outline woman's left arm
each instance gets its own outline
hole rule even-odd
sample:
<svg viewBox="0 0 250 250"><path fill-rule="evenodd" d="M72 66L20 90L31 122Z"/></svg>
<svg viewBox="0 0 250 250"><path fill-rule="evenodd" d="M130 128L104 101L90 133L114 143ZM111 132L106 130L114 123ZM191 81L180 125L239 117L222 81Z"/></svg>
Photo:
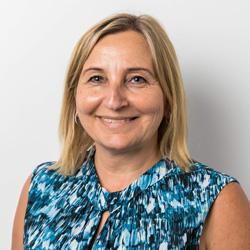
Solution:
<svg viewBox="0 0 250 250"><path fill-rule="evenodd" d="M203 232L201 239L201 249L214 250L234 250L238 249L243 250L250 250L250 205L248 200L244 192L239 184L233 182L224 187L218 196L214 203L206 220Z"/></svg>

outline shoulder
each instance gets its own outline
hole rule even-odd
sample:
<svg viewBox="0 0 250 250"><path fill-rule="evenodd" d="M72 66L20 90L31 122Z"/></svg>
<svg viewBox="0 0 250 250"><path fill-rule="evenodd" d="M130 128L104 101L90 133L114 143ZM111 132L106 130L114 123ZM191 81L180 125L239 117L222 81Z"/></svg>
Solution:
<svg viewBox="0 0 250 250"><path fill-rule="evenodd" d="M238 183L230 183L221 191L214 203L212 207L206 220L201 241L205 244L207 249L249 249L250 245L250 207L249 202L244 192L241 187Z"/></svg>
<svg viewBox="0 0 250 250"><path fill-rule="evenodd" d="M189 172L185 173L186 176L190 181L191 182L196 184L196 186L203 190L213 190L214 195L218 195L221 190L228 184L232 182L236 182L239 183L237 179L225 173L219 171L204 164L199 162L195 162L190 168Z"/></svg>
<svg viewBox="0 0 250 250"><path fill-rule="evenodd" d="M204 220L207 213L215 200L223 188L230 183L234 182L239 183L237 179L229 175L222 172L216 170L202 163L198 162L195 162L190 166L189 171L185 171L177 165L173 166L167 173L164 177L161 182L165 183L175 196L180 198L185 197L185 205L188 201L189 206L194 206L197 212L201 212Z"/></svg>
<svg viewBox="0 0 250 250"><path fill-rule="evenodd" d="M55 169L50 169L50 167L56 162L50 161L46 162L44 162L35 167L32 172L31 177L32 181L35 180L41 176L43 176L47 174L52 174L52 173L56 174L57 173Z"/></svg>
<svg viewBox="0 0 250 250"><path fill-rule="evenodd" d="M249 249L250 245L250 206L247 198L237 179L229 175L214 169L200 162L195 162L188 173L183 173L182 178L186 180L188 188L192 194L195 194L196 200L196 206L200 206L202 211L207 210L204 214L204 225L200 240L201 244L201 249L211 249L215 250L226 249Z"/></svg>
<svg viewBox="0 0 250 250"><path fill-rule="evenodd" d="M16 210L13 224L12 235L12 249L23 249L23 243L24 221L26 211L29 198L29 194L31 187L32 184L33 186L34 179L38 178L39 174L41 175L44 171L48 170L48 166L52 165L54 163L52 162L46 162L37 166L33 171L28 177L25 182L22 188L19 198Z"/></svg>
<svg viewBox="0 0 250 250"><path fill-rule="evenodd" d="M38 190L43 191L43 186L47 186L51 185L57 180L61 178L64 178L64 176L63 176L57 172L56 168L53 166L55 162L49 161L38 165L38 166L34 168L33 172L32 172L30 185L29 198L32 198L33 194L38 192L36 191Z"/></svg>
<svg viewBox="0 0 250 250"><path fill-rule="evenodd" d="M176 179L175 186L180 186L184 190L186 194L190 193L195 200L197 197L197 202L200 200L206 201L208 207L210 206L224 187L228 184L234 182L239 183L237 179L229 175L212 168L202 163L198 162L194 162L190 167L188 172L178 169L173 171L173 175ZM195 197L192 195L195 194Z"/></svg>

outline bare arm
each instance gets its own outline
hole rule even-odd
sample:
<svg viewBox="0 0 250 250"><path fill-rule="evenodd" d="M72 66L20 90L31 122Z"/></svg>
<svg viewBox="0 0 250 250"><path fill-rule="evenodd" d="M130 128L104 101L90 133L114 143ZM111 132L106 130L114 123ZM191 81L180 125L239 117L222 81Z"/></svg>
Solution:
<svg viewBox="0 0 250 250"><path fill-rule="evenodd" d="M26 181L22 189L18 203L15 215L12 233L12 250L23 250L23 241L24 223L24 219L27 205L28 199L28 194L31 178L31 176L29 176Z"/></svg>
<svg viewBox="0 0 250 250"><path fill-rule="evenodd" d="M250 249L250 207L249 202L244 192L238 183L230 183L223 189L215 201L208 217L205 224L203 234L201 238L201 249L216 250L233 250L237 249L246 250Z"/></svg>

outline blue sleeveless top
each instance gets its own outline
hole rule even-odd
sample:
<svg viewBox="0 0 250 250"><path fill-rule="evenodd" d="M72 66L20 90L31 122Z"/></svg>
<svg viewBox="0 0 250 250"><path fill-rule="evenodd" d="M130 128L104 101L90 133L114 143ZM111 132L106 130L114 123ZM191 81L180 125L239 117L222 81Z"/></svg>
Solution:
<svg viewBox="0 0 250 250"><path fill-rule="evenodd" d="M25 217L24 236L24 249L54 250L113 249L198 249L204 222L213 203L224 186L237 180L227 175L217 171L197 162L192 165L189 172L185 172L173 162L162 159L148 170L135 181L122 191L110 193L100 185L92 156L87 159L75 176L63 176L54 170L47 170L53 162L42 163L33 171ZM110 214L101 231L93 243L102 214L107 209Z"/></svg>

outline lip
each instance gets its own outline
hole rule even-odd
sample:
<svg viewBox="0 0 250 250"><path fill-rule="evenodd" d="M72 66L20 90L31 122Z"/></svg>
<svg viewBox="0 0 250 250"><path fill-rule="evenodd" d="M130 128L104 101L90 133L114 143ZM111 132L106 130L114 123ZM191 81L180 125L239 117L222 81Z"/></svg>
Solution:
<svg viewBox="0 0 250 250"><path fill-rule="evenodd" d="M108 116L97 116L104 125L109 128L121 128L131 124L133 122L138 118L138 116L128 117L124 117L118 116L120 117Z"/></svg>
<svg viewBox="0 0 250 250"><path fill-rule="evenodd" d="M98 118L103 119L118 120L133 120L139 117L137 116L97 116Z"/></svg>

